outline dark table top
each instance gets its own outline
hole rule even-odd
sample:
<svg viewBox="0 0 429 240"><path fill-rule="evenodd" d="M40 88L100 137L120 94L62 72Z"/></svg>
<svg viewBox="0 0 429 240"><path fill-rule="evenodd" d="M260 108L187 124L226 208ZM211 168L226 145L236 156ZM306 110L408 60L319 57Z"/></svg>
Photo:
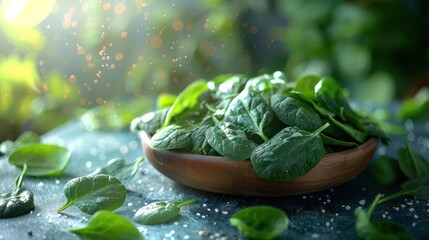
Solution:
<svg viewBox="0 0 429 240"><path fill-rule="evenodd" d="M180 217L168 223L154 226L135 225L146 239L243 239L238 231L229 225L229 219L232 214L245 207L255 205L269 205L281 208L289 217L291 221L288 230L281 235L281 239L357 239L354 227L354 209L358 207L368 208L377 193L389 194L399 190L398 186L382 187L375 182L366 170L353 179L337 187L316 193L288 197L266 198L230 196L200 191L179 185L157 172L146 160L142 165L136 177L125 186L129 189L125 205L116 212L131 220L135 211L146 203L161 200L184 200L195 198L197 202L183 208ZM25 187L34 193L35 209L29 214L19 217L0 220L0 240L19 239L79 239L76 235L69 233L67 229L86 225L90 217L75 207L70 207L60 215L55 211L66 202L63 192L64 185L72 178L86 175L112 158L120 157L130 162L143 154L138 137L133 133L126 131L117 132L85 131L79 121L73 121L44 135L42 141L62 145L72 150L72 158L65 174L58 177L43 178L26 176L24 181ZM399 223L412 233L418 239L429 239L429 201L420 201L410 197L393 200L378 206L373 214L375 220L386 219ZM402 137L394 137L389 146L379 145L375 158L380 155L396 156L397 148L403 146L403 138L409 138L412 147L420 152L425 158L429 160L429 123L417 123L406 121L407 134ZM0 192L10 192L14 186L14 181L19 172L4 156L0 161ZM204 232L202 237L200 231Z"/></svg>

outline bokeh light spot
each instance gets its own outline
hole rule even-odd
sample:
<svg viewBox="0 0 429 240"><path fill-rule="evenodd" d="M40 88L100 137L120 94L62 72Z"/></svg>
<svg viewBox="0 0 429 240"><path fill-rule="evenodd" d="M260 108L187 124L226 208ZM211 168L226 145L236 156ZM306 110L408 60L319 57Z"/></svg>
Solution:
<svg viewBox="0 0 429 240"><path fill-rule="evenodd" d="M116 5L114 10L115 12L115 14L119 15L123 13L125 11L126 7L126 5L122 3L120 3Z"/></svg>
<svg viewBox="0 0 429 240"><path fill-rule="evenodd" d="M176 21L172 24L172 28L176 31L178 31L182 30L184 25L183 24L181 21Z"/></svg>
<svg viewBox="0 0 429 240"><path fill-rule="evenodd" d="M161 46L163 43L163 41L161 37L157 36L156 36L152 38L151 41L151 47L153 48L157 48L161 47Z"/></svg>
<svg viewBox="0 0 429 240"><path fill-rule="evenodd" d="M121 32L120 36L121 34L121 38L126 38L127 36L127 32L123 32L125 31Z"/></svg>
<svg viewBox="0 0 429 240"><path fill-rule="evenodd" d="M121 53L117 53L115 56L115 60L118 61L122 61L124 57L125 56Z"/></svg>
<svg viewBox="0 0 429 240"><path fill-rule="evenodd" d="M109 2L105 3L104 3L102 7L103 11L108 11L111 7L111 3L107 3Z"/></svg>

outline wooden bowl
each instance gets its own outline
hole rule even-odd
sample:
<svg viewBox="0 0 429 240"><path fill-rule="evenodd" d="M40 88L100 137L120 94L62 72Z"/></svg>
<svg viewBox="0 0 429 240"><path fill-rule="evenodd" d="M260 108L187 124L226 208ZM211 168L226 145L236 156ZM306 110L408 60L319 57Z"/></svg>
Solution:
<svg viewBox="0 0 429 240"><path fill-rule="evenodd" d="M159 172L178 183L201 190L233 195L256 196L262 196L266 197L294 195L318 191L330 188L345 182L358 174L368 166L372 159L373 155L378 143L377 139L372 138L363 144L355 148L341 152L325 155L318 165L304 176L296 180L285 182L275 182L263 179L257 175L254 171L250 161L233 161L223 157L217 156L210 156L159 150L153 149L150 144L150 135L144 132L139 133L144 153L149 161Z"/></svg>

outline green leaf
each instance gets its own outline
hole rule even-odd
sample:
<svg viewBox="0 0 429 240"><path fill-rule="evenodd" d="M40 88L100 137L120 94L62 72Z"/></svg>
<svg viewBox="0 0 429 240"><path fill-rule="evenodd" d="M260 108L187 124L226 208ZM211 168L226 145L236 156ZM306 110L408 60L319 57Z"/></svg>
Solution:
<svg viewBox="0 0 429 240"><path fill-rule="evenodd" d="M176 95L172 94L160 94L157 99L157 105L158 109L164 109L172 106L177 97Z"/></svg>
<svg viewBox="0 0 429 240"><path fill-rule="evenodd" d="M181 113L186 109L192 108L198 104L199 96L203 93L208 90L207 81L199 80L194 82L187 87L178 95L173 104L169 109L167 113L164 121L163 128L169 125L173 117Z"/></svg>
<svg viewBox="0 0 429 240"><path fill-rule="evenodd" d="M372 176L379 184L383 186L387 186L397 182L401 175L401 173L398 162L397 160L390 157L384 156L383 156L377 159L369 168L369 170Z"/></svg>
<svg viewBox="0 0 429 240"><path fill-rule="evenodd" d="M390 200L395 198L407 195L411 195L419 199L424 200L429 200L429 176L423 176L425 177L420 177L411 179L407 181L401 185L401 190L391 195L387 196L380 200L380 203L382 203Z"/></svg>
<svg viewBox="0 0 429 240"><path fill-rule="evenodd" d="M267 142L260 145L254 149L250 157L251 162L256 173L263 178L274 181L287 181L295 179L305 175L319 163L325 152L322 139L318 134L330 125L325 123L322 127L311 133L299 129L295 127L288 127L284 129Z"/></svg>
<svg viewBox="0 0 429 240"><path fill-rule="evenodd" d="M0 144L0 153L2 153L6 155L8 155L12 154L15 150L28 144L41 142L40 141L40 136L34 132L28 131L20 135L16 140L17 141L6 140Z"/></svg>
<svg viewBox="0 0 429 240"><path fill-rule="evenodd" d="M79 236L81 240L142 240L144 239L139 232L135 226L125 218L118 214L105 210L101 210L94 214L91 218L86 227L81 228L69 229L68 231L73 233Z"/></svg>
<svg viewBox="0 0 429 240"><path fill-rule="evenodd" d="M230 224L235 227L239 230L241 234L248 238L253 239L274 239L287 229L289 224L289 220L287 216L284 212L277 208L269 206L251 206L243 209L235 213L230 219Z"/></svg>
<svg viewBox="0 0 429 240"><path fill-rule="evenodd" d="M313 131L324 125L320 117L310 104L306 103L306 102L279 94L276 94L271 97L271 106L274 112L279 119L284 123L290 126L294 126L306 131Z"/></svg>
<svg viewBox="0 0 429 240"><path fill-rule="evenodd" d="M408 141L405 141L405 148L401 148L398 150L399 164L400 167L402 171L407 177L411 179L413 178L425 176L429 176L429 163L420 155L414 152L410 146Z"/></svg>
<svg viewBox="0 0 429 240"><path fill-rule="evenodd" d="M207 141L206 135L206 131L213 126L207 125L202 125L196 129L192 134L191 136L192 142L192 148L191 153L207 155L219 155L210 145Z"/></svg>
<svg viewBox="0 0 429 240"><path fill-rule="evenodd" d="M72 179L64 186L64 193L67 199L67 203L56 211L59 213L65 209L72 205L76 205L81 211L91 215L100 210L114 210L120 208L123 204L126 198L127 191L123 184L116 178L111 176L100 174L102 175L90 176L85 176Z"/></svg>
<svg viewBox="0 0 429 240"><path fill-rule="evenodd" d="M32 143L19 148L10 155L9 159L9 163L14 165L18 167L18 168L22 168L25 163L28 167L27 175L34 176L54 176L61 175L65 170L69 162L71 157L71 153L66 148L56 145L45 144L39 143Z"/></svg>
<svg viewBox="0 0 429 240"><path fill-rule="evenodd" d="M235 126L231 123L220 122L215 126L212 127L207 130L206 135L207 141L217 152L231 160L244 160L249 159L252 150L252 146L251 142L247 137L244 131L241 130Z"/></svg>
<svg viewBox="0 0 429 240"><path fill-rule="evenodd" d="M361 131L356 129L351 125L347 123L338 121L333 117L329 115L328 116L329 122L333 125L337 126L337 127L345 132L349 136L353 139L357 141L359 143L364 143L366 140L368 136L367 133Z"/></svg>
<svg viewBox="0 0 429 240"><path fill-rule="evenodd" d="M138 223L146 225L155 225L164 223L176 217L180 214L181 207L195 202L195 199L184 201L166 201L154 202L145 206L141 207L134 215L133 220Z"/></svg>
<svg viewBox="0 0 429 240"><path fill-rule="evenodd" d="M121 181L124 182L124 181L128 181L134 177L138 170L140 165L144 161L145 157L137 157L133 163L131 163L127 164L124 159L120 158L116 158L112 159L107 162L106 166L99 168L95 170L90 174L87 176L94 176L100 174L104 174L116 177L117 178Z"/></svg>
<svg viewBox="0 0 429 240"><path fill-rule="evenodd" d="M314 89L317 83L320 81L321 77L316 75L307 75L300 77L296 82L294 87L293 90L301 93L313 99L315 98L315 93Z"/></svg>
<svg viewBox="0 0 429 240"><path fill-rule="evenodd" d="M151 146L156 149L165 150L181 149L184 148L192 147L192 141L191 134L195 131L196 127L191 125L187 127L185 127L178 125L170 125L166 127L159 130L156 134L152 136L151 141Z"/></svg>
<svg viewBox="0 0 429 240"><path fill-rule="evenodd" d="M0 218L8 218L20 216L28 213L34 209L34 202L33 193L29 191L23 189L23 178L27 171L27 165L24 165L23 169L16 179L15 188L13 192L9 193L5 193L0 195Z"/></svg>
<svg viewBox="0 0 429 240"><path fill-rule="evenodd" d="M257 93L245 90L243 90L238 96L233 99L227 110L225 114L224 122L230 122L239 127L243 130L247 132L253 133L259 135L264 141L268 141L268 137L264 134L264 128L271 123L274 114L271 109L268 103Z"/></svg>
<svg viewBox="0 0 429 240"><path fill-rule="evenodd" d="M144 131L150 134L155 134L158 129L163 125L165 117L167 113L168 109L160 109L162 110L158 110L150 112L149 112L139 117L135 118L131 121L130 128L131 131Z"/></svg>
<svg viewBox="0 0 429 240"><path fill-rule="evenodd" d="M338 146L350 147L351 148L359 146L356 142L345 141L336 139L322 133L320 135L322 138L323 142L325 145Z"/></svg>
<svg viewBox="0 0 429 240"><path fill-rule="evenodd" d="M355 214L356 218L355 227L357 233L360 239L365 240L394 240L396 239L401 240L405 240L414 239L403 227L395 223L388 221L379 221L375 222L371 220L371 216L373 211L380 200L381 196L379 193L376 198L367 212L361 208L355 209Z"/></svg>

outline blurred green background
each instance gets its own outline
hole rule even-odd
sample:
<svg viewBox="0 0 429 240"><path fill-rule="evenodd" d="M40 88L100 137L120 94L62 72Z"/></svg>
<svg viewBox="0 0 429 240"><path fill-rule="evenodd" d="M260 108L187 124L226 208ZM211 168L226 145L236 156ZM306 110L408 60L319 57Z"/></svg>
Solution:
<svg viewBox="0 0 429 240"><path fill-rule="evenodd" d="M291 81L304 74L332 75L347 88L352 99L363 102L382 104L397 101L404 107L397 116L403 119L420 117L429 107L429 61L429 2L422 0L363 0L351 1L329 0L289 0L283 1L263 0L204 0L200 1L134 0L113 1L95 0L82 1L74 0L2 0L0 9L0 140L16 138L22 131L31 130L42 133L69 120L83 115L88 129L106 128L118 129L127 125L130 119L145 112L152 107L158 93L177 93L195 79L209 79L216 75L226 73L243 73L250 76L278 70L284 71Z"/></svg>

